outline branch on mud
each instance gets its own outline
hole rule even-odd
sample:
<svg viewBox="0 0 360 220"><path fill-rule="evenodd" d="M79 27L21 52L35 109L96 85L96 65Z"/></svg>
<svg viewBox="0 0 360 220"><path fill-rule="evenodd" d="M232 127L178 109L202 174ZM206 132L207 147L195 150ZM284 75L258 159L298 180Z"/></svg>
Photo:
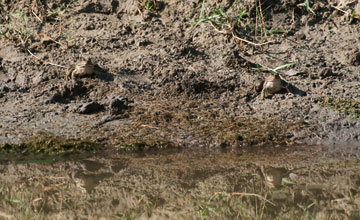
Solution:
<svg viewBox="0 0 360 220"><path fill-rule="evenodd" d="M242 41L246 43L251 44L255 46L260 46L267 45L267 44L275 42L276 41L270 41L262 43L255 43L244 39L237 36L233 33L232 32L232 37L238 40Z"/></svg>
<svg viewBox="0 0 360 220"><path fill-rule="evenodd" d="M40 58L35 55L27 48L26 49L30 55L43 62L46 64L55 66L63 68L67 68L66 67L61 65L52 63L44 60Z"/></svg>
<svg viewBox="0 0 360 220"><path fill-rule="evenodd" d="M339 8L335 6L331 5L331 7L349 16L351 16L351 18L354 18L360 21L360 17L349 13L346 11Z"/></svg>
<svg viewBox="0 0 360 220"><path fill-rule="evenodd" d="M237 35L235 29L235 25L232 25L231 31L232 37L243 42L254 45L255 46L260 46L267 45L267 44L275 42L276 41L269 41L262 43L258 43L252 42L248 40L241 38Z"/></svg>
<svg viewBox="0 0 360 220"><path fill-rule="evenodd" d="M240 196L254 196L259 198L265 201L266 202L270 203L270 204L275 206L276 205L272 202L268 200L264 197L260 195L252 193L244 193L236 192L229 194L221 192L216 192L215 195L222 194L233 196L239 195Z"/></svg>

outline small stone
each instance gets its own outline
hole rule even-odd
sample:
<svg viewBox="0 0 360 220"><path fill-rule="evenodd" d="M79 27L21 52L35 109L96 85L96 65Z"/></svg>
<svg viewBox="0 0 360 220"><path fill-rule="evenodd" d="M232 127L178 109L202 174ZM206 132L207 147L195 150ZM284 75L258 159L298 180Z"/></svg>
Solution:
<svg viewBox="0 0 360 220"><path fill-rule="evenodd" d="M130 103L128 99L120 96L114 96L109 100L109 104L108 104L112 114L119 114L124 110L128 109L129 107L129 103Z"/></svg>
<svg viewBox="0 0 360 220"><path fill-rule="evenodd" d="M280 191L275 191L274 193L273 191L272 198L274 200L281 201L285 201L291 196L288 193Z"/></svg>
<svg viewBox="0 0 360 220"><path fill-rule="evenodd" d="M6 93L10 91L10 90L7 86L3 85L0 87L0 92L2 92Z"/></svg>
<svg viewBox="0 0 360 220"><path fill-rule="evenodd" d="M40 72L38 72L32 79L32 83L36 85L44 81L47 81L48 80L48 76L47 75Z"/></svg>
<svg viewBox="0 0 360 220"><path fill-rule="evenodd" d="M91 101L93 102L84 103L79 105L74 108L73 112L75 112L81 114L93 114L103 110L104 108L104 106L95 101Z"/></svg>
<svg viewBox="0 0 360 220"><path fill-rule="evenodd" d="M360 65L360 51L356 50L350 55L349 60L349 62L351 65L358 66Z"/></svg>

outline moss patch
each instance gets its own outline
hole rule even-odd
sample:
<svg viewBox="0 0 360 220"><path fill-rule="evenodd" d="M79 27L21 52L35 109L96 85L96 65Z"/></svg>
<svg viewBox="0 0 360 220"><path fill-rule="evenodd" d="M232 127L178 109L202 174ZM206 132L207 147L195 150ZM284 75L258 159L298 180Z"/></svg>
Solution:
<svg viewBox="0 0 360 220"><path fill-rule="evenodd" d="M351 99L345 99L330 97L323 97L322 99L321 97L320 104L321 106L330 108L335 110L339 112L349 116L352 118L360 118L360 101Z"/></svg>
<svg viewBox="0 0 360 220"><path fill-rule="evenodd" d="M254 117L228 117L218 111L212 111L202 105L204 103L190 104L174 104L170 102L165 103L152 103L147 106L136 107L129 115L133 122L129 127L120 134L114 134L115 145L122 149L131 150L175 148L180 147L242 147L261 146L290 145L295 144L298 138L294 136L294 132L301 130L310 132L304 132L304 135L311 135L310 129L311 125L299 120L295 120L290 122L277 118L258 119ZM195 140L190 142L185 140Z"/></svg>
<svg viewBox="0 0 360 220"><path fill-rule="evenodd" d="M22 155L31 154L54 155L65 155L69 154L89 152L93 152L99 149L100 145L91 141L75 139L68 139L61 137L54 136L48 135L44 135L46 136L37 137L25 142L18 144L6 144L0 145L0 152L4 154L4 153L13 154L24 154Z"/></svg>

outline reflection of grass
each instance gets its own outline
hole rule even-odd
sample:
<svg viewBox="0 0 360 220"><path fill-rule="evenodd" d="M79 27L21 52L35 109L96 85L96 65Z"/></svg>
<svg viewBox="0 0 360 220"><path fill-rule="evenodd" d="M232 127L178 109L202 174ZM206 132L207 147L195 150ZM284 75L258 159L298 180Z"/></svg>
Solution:
<svg viewBox="0 0 360 220"><path fill-rule="evenodd" d="M0 192L0 198L6 205L7 206L11 207L12 210L22 215L23 219L43 219L43 211L41 207L39 210L35 210L32 208L36 207L35 202L36 204L36 199L31 191L32 190L27 190L21 187L16 187L6 186L2 185ZM10 213L6 213L6 214L10 216ZM8 211L10 211L9 208ZM14 216L11 217L14 218Z"/></svg>
<svg viewBox="0 0 360 220"><path fill-rule="evenodd" d="M241 219L248 220L252 219L259 220L263 219L286 220L314 219L312 216L312 210L314 203L304 206L300 204L295 205L291 203L288 204L284 203L275 205L272 201L270 201L259 195L250 193L241 193L225 194L219 193L214 196L203 200L193 199L195 207L197 207L195 213L202 219ZM293 213L289 216L281 216L284 214L279 214L277 210L284 205L288 207L292 207ZM266 194L266 190L262 189L261 193Z"/></svg>
<svg viewBox="0 0 360 220"><path fill-rule="evenodd" d="M351 99L345 99L330 97L324 97L320 99L320 105L324 107L328 107L333 109L339 112L349 116L352 118L360 118L360 101Z"/></svg>
<svg viewBox="0 0 360 220"><path fill-rule="evenodd" d="M244 194L244 196L233 196L225 194L219 193L209 198L204 201L198 200L193 200L197 209L196 213L199 215L201 219L246 219L263 219L264 215L264 209L266 209L267 202L265 200L257 199L259 197L254 197L255 194Z"/></svg>
<svg viewBox="0 0 360 220"><path fill-rule="evenodd" d="M310 210L315 204L314 202L306 206L303 206L299 204L297 205L303 210L304 214L304 218L302 219L307 219L309 220L314 219L310 214Z"/></svg>
<svg viewBox="0 0 360 220"><path fill-rule="evenodd" d="M314 204L311 199L306 199L303 197L296 201L290 198L282 199L281 200L274 198L273 194L276 193L283 192L288 195L293 191L293 188L286 185L280 188L269 189L264 183L264 179L253 173L251 176L247 176L246 181L241 183L241 187L245 192L234 192L230 193L222 192L216 192L213 196L200 199L193 199L194 206L197 207L195 213L200 216L201 219L232 219L257 220L266 219L283 220L287 219L289 220L312 219Z"/></svg>
<svg viewBox="0 0 360 220"><path fill-rule="evenodd" d="M118 220L135 220L139 218L132 216L131 216L115 216L115 219Z"/></svg>

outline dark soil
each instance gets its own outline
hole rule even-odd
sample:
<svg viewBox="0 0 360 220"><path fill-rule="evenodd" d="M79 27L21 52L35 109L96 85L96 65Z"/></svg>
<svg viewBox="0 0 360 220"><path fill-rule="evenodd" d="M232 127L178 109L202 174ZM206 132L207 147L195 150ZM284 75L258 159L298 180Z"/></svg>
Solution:
<svg viewBox="0 0 360 220"><path fill-rule="evenodd" d="M310 1L311 11L302 0L276 1L194 1L168 0L164 1L142 0L16 1L0 0L0 147L3 153L48 153L38 145L66 154L83 150L100 153L106 156L58 162L46 165L25 161L25 165L12 164L13 159L5 159L0 194L3 201L0 216L8 214L21 219L38 213L42 218L57 219L109 218L128 219L132 217L160 219L183 219L207 217L215 219L228 218L250 219L262 217L284 219L310 215L322 220L332 216L337 219L359 215L359 188L358 161L360 141L360 4L356 1L334 0ZM273 206L278 215L261 205L267 201L276 202L269 194L272 189L285 186L265 186L266 178L263 171L254 178L255 170L272 165L274 160L280 169L292 164L294 168L307 167L296 172L296 187L286 185L285 199ZM278 71L292 85L292 91L283 90L266 99L261 98L262 83L271 70L289 63L296 63ZM90 58L96 65L96 75L65 81L67 68L85 58ZM165 149L187 149L192 152L141 158L121 154L109 156L108 152L137 151ZM13 197L20 193L26 204L19 208ZM248 192L262 197L243 196L232 196L234 192ZM231 150L248 154L244 158L231 154ZM92 182L81 188L75 179ZM89 170L86 164L98 164L100 168ZM253 157L252 150L261 151L263 156ZM311 190L305 183L313 182L318 188ZM227 150L225 154L208 151L210 149ZM24 192L16 188L25 184L29 185ZM249 211L248 216L239 208L244 206ZM40 190L28 195L34 187ZM218 216L213 209L222 210Z"/></svg>

